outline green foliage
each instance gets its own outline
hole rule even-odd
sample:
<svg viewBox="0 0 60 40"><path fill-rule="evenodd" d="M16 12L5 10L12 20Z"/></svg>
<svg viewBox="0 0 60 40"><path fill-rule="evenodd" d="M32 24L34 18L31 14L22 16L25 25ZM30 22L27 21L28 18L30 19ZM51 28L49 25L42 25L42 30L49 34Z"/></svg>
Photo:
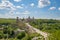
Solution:
<svg viewBox="0 0 60 40"><path fill-rule="evenodd" d="M15 30L19 29L18 28L18 26L16 26L15 22L16 24L16 20L14 19L0 19L0 28L4 28L1 30L0 31L0 39L4 39L5 40L6 39L7 40L8 37L8 40L32 40L32 38L37 37L42 35L36 34L38 33L34 34L28 34L25 32L17 32L17 34L15 34ZM50 33L50 34L49 38L48 36L49 40L60 40L60 20L56 20L48 19L50 20L44 19L36 19L29 22L33 27L34 27L46 32ZM25 25L19 23L19 27L20 25L23 29L23 27L26 28L24 26L26 25L24 24ZM24 19L23 18L23 20L24 20ZM39 40L40 40L40 39L39 38Z"/></svg>
<svg viewBox="0 0 60 40"><path fill-rule="evenodd" d="M32 38L42 36L40 34L34 33L30 35L29 36L28 40L32 40Z"/></svg>
<svg viewBox="0 0 60 40"><path fill-rule="evenodd" d="M21 40L32 40L32 38L42 36L40 34L34 33L32 34L26 34L26 36Z"/></svg>
<svg viewBox="0 0 60 40"><path fill-rule="evenodd" d="M17 39L23 39L21 38L25 37L25 32L22 32L17 35Z"/></svg>
<svg viewBox="0 0 60 40"><path fill-rule="evenodd" d="M52 35L49 36L49 40L60 40L60 33L59 35L60 31L60 20L56 20L48 19L50 20L44 19L35 19L35 21L31 21L30 24L34 27L46 32L50 33Z"/></svg>
<svg viewBox="0 0 60 40"><path fill-rule="evenodd" d="M49 35L49 40L60 40L60 30L56 30L55 32L51 33L50 37Z"/></svg>

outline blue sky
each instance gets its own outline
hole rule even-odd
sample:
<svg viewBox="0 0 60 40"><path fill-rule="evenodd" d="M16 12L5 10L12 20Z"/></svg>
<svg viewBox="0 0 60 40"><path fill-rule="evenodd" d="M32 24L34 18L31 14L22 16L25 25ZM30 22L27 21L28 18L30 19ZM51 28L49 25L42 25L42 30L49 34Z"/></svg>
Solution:
<svg viewBox="0 0 60 40"><path fill-rule="evenodd" d="M49 19L60 19L60 0L0 0L0 18L16 18L17 16L21 18L24 18L22 17L27 18L28 16L33 17L34 16L36 18Z"/></svg>

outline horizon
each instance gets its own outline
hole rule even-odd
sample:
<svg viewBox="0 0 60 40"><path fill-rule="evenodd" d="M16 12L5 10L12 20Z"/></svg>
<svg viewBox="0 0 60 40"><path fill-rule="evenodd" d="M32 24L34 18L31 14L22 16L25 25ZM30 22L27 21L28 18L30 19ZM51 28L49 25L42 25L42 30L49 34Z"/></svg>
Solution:
<svg viewBox="0 0 60 40"><path fill-rule="evenodd" d="M33 17L37 19L53 19L60 20L60 3L59 5L60 0L0 0L0 18L16 18L17 17L22 18L26 18L30 16L32 18Z"/></svg>
<svg viewBox="0 0 60 40"><path fill-rule="evenodd" d="M18 17L15 18L0 18L1 19L16 19ZM20 18L19 16L19 19L23 19L24 18L25 19L27 19L29 17L25 18L24 17L22 18ZM33 18L35 19L43 19L45 18ZM60 20L60 19L52 19L53 20ZM52 20L48 18L49 19L46 18L45 19L50 20ZM32 20L32 17L30 17L31 18Z"/></svg>

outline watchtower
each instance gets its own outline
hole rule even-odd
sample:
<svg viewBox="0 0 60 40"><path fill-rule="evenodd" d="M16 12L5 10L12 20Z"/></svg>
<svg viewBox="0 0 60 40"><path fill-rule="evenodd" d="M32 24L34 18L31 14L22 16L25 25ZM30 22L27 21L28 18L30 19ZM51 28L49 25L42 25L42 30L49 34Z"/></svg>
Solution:
<svg viewBox="0 0 60 40"><path fill-rule="evenodd" d="M17 17L16 22L17 24L19 21L19 17Z"/></svg>

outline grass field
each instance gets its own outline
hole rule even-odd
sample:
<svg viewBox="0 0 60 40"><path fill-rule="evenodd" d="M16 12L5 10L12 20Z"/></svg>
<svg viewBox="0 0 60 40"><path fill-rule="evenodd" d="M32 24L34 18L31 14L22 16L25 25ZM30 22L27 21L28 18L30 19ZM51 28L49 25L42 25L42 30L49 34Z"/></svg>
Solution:
<svg viewBox="0 0 60 40"><path fill-rule="evenodd" d="M0 23L13 23L17 21L14 19L0 19Z"/></svg>

